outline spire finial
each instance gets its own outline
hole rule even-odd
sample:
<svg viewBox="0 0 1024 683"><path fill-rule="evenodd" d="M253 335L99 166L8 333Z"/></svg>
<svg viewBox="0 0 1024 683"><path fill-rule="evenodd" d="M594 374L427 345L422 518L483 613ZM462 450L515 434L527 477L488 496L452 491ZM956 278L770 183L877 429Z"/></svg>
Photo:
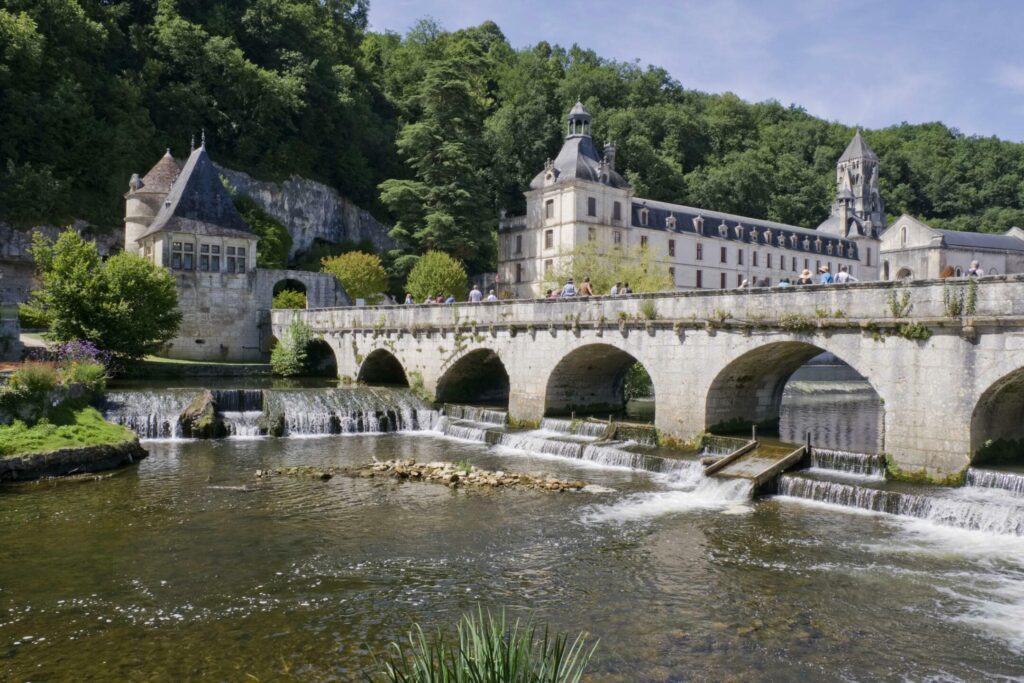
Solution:
<svg viewBox="0 0 1024 683"><path fill-rule="evenodd" d="M206 140L205 137L205 127L203 127L201 131L201 147L205 149Z"/></svg>
<svg viewBox="0 0 1024 683"><path fill-rule="evenodd" d="M195 149L195 138L194 133L193 133L190 138L190 153L194 151Z"/></svg>

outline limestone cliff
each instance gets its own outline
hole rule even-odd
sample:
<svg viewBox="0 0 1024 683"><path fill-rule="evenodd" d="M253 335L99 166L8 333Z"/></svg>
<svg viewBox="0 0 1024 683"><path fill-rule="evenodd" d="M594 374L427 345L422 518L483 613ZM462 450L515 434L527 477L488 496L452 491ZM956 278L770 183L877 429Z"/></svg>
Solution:
<svg viewBox="0 0 1024 683"><path fill-rule="evenodd" d="M367 211L357 206L327 185L296 176L279 183L256 180L245 173L217 166L221 173L235 190L249 197L259 206L273 216L288 228L293 241L290 257L308 249L318 239L329 242L358 241L370 241L378 251L394 247L394 241L388 236L389 226L380 223Z"/></svg>

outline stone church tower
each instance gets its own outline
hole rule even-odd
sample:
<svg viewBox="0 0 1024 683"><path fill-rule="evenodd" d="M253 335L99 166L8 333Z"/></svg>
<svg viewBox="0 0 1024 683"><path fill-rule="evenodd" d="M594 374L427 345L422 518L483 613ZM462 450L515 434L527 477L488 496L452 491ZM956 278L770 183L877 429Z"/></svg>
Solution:
<svg viewBox="0 0 1024 683"><path fill-rule="evenodd" d="M165 198L170 191L181 170L181 166L168 149L163 157L141 178L135 173L129 181L129 190L124 196L126 203L125 226L125 243L124 248L127 253L141 254L138 239L146 232L162 206Z"/></svg>

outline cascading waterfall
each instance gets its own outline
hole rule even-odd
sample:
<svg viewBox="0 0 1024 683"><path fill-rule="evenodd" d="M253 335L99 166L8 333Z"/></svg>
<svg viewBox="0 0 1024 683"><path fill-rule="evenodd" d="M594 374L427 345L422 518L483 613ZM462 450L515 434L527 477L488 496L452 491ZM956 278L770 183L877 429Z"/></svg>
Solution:
<svg viewBox="0 0 1024 683"><path fill-rule="evenodd" d="M965 485L971 487L1001 489L1019 495L1024 495L1024 473L1019 473L973 468L969 468L967 474Z"/></svg>
<svg viewBox="0 0 1024 683"><path fill-rule="evenodd" d="M1024 535L1024 498L1007 493L980 495L977 488L971 487L944 489L935 488L919 493L875 488L796 474L780 476L778 494L799 498L895 515L924 519L940 525L1000 534Z"/></svg>
<svg viewBox="0 0 1024 683"><path fill-rule="evenodd" d="M142 439L174 439L183 437L179 418L182 411L197 394L195 389L168 389L164 390L130 391L111 391L106 395L102 409L105 419L124 426L132 430Z"/></svg>
<svg viewBox="0 0 1024 683"><path fill-rule="evenodd" d="M824 470L846 476L870 479L884 479L886 470L885 456L877 454L869 454L817 448L812 448L810 459L810 467L814 470Z"/></svg>
<svg viewBox="0 0 1024 683"><path fill-rule="evenodd" d="M259 423L260 419L263 415L263 410L247 410L245 411L220 411L220 415L227 433L230 437L239 438L255 438L261 436L263 433Z"/></svg>
<svg viewBox="0 0 1024 683"><path fill-rule="evenodd" d="M484 423L492 425L506 425L508 420L508 413L503 411L472 406L452 404L445 404L444 409L444 414L450 418L460 420L464 420L477 423Z"/></svg>
<svg viewBox="0 0 1024 683"><path fill-rule="evenodd" d="M375 433L429 429L435 425L437 411L430 410L408 390L383 389L359 387L343 389L318 389L268 390L264 392L265 412L270 416L282 416L285 436L314 436L334 434Z"/></svg>
<svg viewBox="0 0 1024 683"><path fill-rule="evenodd" d="M554 418L543 418L540 425L541 430L591 438L599 438L604 435L608 427L607 423L587 421L588 420L570 420Z"/></svg>

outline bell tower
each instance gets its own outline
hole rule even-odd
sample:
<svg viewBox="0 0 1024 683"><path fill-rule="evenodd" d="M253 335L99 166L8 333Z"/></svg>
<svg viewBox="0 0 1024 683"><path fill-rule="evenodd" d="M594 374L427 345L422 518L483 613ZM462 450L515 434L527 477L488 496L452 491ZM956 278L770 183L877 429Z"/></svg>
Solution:
<svg viewBox="0 0 1024 683"><path fill-rule="evenodd" d="M863 138L859 129L836 164L836 195L831 214L840 218L840 236L850 238L864 237L876 239L885 227L885 215L884 204L879 191L879 159Z"/></svg>

